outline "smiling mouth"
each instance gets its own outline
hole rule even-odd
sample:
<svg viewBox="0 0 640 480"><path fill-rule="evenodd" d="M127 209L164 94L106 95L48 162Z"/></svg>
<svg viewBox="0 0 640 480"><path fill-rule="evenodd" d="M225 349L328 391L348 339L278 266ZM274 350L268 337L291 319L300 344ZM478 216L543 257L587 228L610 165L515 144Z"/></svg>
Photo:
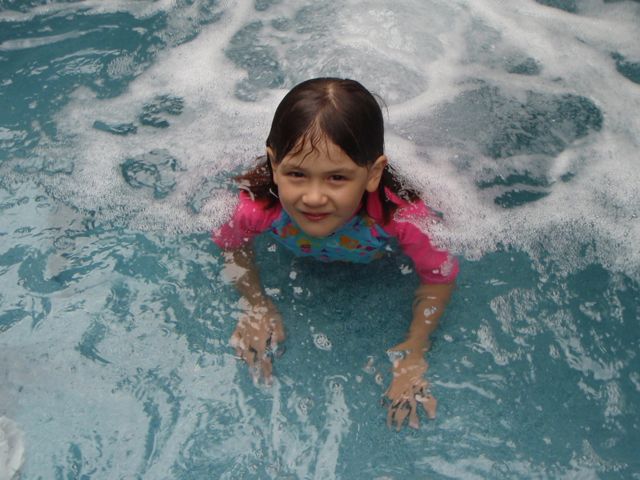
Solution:
<svg viewBox="0 0 640 480"><path fill-rule="evenodd" d="M325 218L330 214L326 213L314 213L302 212L305 217L306 218L311 221L319 221Z"/></svg>

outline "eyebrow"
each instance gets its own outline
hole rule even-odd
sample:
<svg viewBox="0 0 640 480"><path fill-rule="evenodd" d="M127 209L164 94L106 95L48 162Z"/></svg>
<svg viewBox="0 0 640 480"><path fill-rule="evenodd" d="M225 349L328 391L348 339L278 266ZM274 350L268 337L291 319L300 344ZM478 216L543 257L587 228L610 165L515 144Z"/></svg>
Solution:
<svg viewBox="0 0 640 480"><path fill-rule="evenodd" d="M339 168L341 169L332 170L328 172L325 173L329 175L342 174L350 174L355 172L355 170L354 169L344 168Z"/></svg>
<svg viewBox="0 0 640 480"><path fill-rule="evenodd" d="M324 172L321 172L325 175L348 174L353 174L357 170L349 167L341 167L336 169ZM309 171L300 164L296 165L289 164L284 166L286 170L296 170L301 171L306 173Z"/></svg>

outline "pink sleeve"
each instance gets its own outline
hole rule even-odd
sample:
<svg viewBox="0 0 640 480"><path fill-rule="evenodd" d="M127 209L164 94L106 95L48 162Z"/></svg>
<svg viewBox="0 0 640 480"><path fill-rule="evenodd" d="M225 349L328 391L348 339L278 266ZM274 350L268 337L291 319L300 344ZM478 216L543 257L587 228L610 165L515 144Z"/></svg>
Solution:
<svg viewBox="0 0 640 480"><path fill-rule="evenodd" d="M409 203L400 199L391 192L386 192L390 199L399 205L394 217L383 229L389 234L397 238L403 252L412 259L421 282L429 284L439 284L450 283L456 278L459 268L457 259L444 250L437 249L432 244L427 234L420 229L415 223L416 219L422 223L432 215L424 203L420 201Z"/></svg>
<svg viewBox="0 0 640 480"><path fill-rule="evenodd" d="M267 230L280 213L281 207L276 207L267 209L264 202L256 201L251 199L250 195L243 191L239 196L239 202L231 219L226 223L212 232L212 239L220 248L227 249L235 249L247 243L259 234Z"/></svg>

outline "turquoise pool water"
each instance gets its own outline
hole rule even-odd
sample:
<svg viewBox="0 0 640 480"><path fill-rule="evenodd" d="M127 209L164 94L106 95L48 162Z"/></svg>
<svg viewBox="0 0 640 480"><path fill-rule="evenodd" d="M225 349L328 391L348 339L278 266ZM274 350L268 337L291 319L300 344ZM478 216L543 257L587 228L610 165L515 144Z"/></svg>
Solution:
<svg viewBox="0 0 640 480"><path fill-rule="evenodd" d="M11 478L13 466L21 464L21 479L220 479L580 478L640 478L640 358L640 236L637 156L640 140L640 3L632 1L373 1L39 1L0 1L0 479ZM380 398L390 378L385 349L401 340L409 318L411 295L417 281L406 258L390 257L368 266L345 267L301 261L261 238L257 253L267 291L281 308L288 334L286 354L276 363L277 380L271 388L255 387L226 344L238 315L237 294L224 279L222 258L207 233L226 218L234 203L229 178L260 155L273 110L289 86L319 74L357 78L387 101L388 154L445 218L431 233L462 259L458 290L434 340L428 373L439 401L438 417L414 430L388 431Z"/></svg>

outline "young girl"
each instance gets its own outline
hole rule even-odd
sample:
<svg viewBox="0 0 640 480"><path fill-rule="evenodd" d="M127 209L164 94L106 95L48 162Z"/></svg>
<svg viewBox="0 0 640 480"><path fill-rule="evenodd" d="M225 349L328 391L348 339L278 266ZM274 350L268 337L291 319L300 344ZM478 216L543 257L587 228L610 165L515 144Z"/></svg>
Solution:
<svg viewBox="0 0 640 480"><path fill-rule="evenodd" d="M389 350L393 361L393 379L385 394L389 401L388 422L400 428L408 415L410 427L418 427L418 404L422 405L431 419L435 416L436 400L428 393L428 384L424 377L428 367L424 355L429 347L429 336L435 329L452 292L458 269L457 261L446 252L434 249L427 235L414 223L429 216L429 212L413 190L403 187L388 166L384 150L384 132L382 112L375 98L359 82L334 78L317 78L300 83L286 95L277 108L266 144L266 157L262 163L238 178L241 188L239 202L232 219L212 234L214 241L229 253L233 263L242 268L234 280L240 294L248 301L246 311L239 321L230 341L239 356L247 362L256 379L262 375L267 382L271 378L273 353L285 337L281 318L275 305L263 291L253 259L252 238L267 231L280 243L300 256L309 256L324 262L335 261L366 263L382 256L391 238L395 237L403 252L412 259L421 281L413 303L413 318L405 341Z"/></svg>

